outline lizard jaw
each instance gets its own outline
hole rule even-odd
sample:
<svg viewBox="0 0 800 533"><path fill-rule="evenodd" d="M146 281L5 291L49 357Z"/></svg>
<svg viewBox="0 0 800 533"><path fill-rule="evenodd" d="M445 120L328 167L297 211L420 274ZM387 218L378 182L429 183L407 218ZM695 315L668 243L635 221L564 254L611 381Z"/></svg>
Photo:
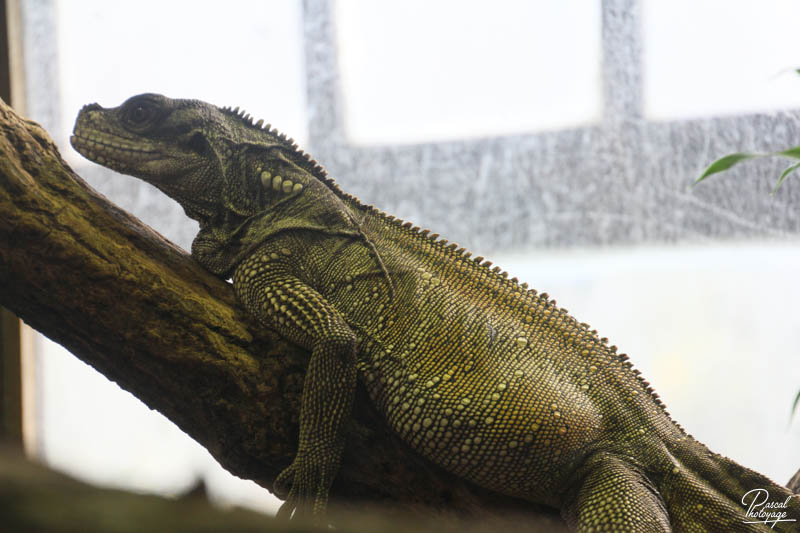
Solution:
<svg viewBox="0 0 800 533"><path fill-rule="evenodd" d="M139 169L144 161L152 161L162 159L163 155L156 150L140 144L135 144L124 138L96 131L85 132L77 127L70 138L71 145L82 155L90 160L119 172L129 172Z"/></svg>

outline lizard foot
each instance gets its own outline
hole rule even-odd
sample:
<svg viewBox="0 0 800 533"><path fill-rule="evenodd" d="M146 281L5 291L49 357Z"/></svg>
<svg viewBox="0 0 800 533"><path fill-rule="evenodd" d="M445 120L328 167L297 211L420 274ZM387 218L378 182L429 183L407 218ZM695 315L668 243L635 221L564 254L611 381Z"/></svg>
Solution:
<svg viewBox="0 0 800 533"><path fill-rule="evenodd" d="M275 481L274 489L277 496L286 499L277 512L277 518L287 520L291 518L308 519L318 522L324 517L327 507L328 493L333 476L328 474L327 470L332 470L317 462L298 455L290 466L283 470Z"/></svg>

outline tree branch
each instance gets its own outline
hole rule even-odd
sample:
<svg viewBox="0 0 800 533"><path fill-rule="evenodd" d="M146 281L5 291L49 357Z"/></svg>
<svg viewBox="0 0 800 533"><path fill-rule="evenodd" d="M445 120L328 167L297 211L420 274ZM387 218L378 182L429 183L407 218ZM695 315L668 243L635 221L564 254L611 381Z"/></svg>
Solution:
<svg viewBox="0 0 800 533"><path fill-rule="evenodd" d="M228 470L270 489L277 474L290 463L296 447L299 404L307 353L254 323L235 302L230 285L207 273L180 249L88 187L62 160L53 142L39 125L21 119L0 101L0 265L0 303L154 409L164 414L202 445ZM340 502L388 503L419 515L436 511L493 516L533 511L531 505L472 486L421 458L392 433L360 387L342 468L330 495Z"/></svg>

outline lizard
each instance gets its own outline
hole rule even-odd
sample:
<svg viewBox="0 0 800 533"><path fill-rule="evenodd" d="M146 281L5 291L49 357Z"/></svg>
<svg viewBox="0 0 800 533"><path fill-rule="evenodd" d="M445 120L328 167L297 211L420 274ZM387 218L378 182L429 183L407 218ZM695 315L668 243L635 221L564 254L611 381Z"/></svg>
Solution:
<svg viewBox="0 0 800 533"><path fill-rule="evenodd" d="M625 356L587 324L578 321L545 293L539 293L456 244L377 209L342 191L325 170L290 138L240 110L149 93L135 96L114 109L89 104L80 109L70 141L76 150L91 161L147 181L177 201L200 228L191 246L191 256L216 276L231 280L236 297L258 322L311 351L300 406L298 448L292 463L275 479L275 492L285 499L278 515L324 518L331 486L339 468L357 381L363 381L369 397L393 431L421 455L458 476L490 490L559 509L567 524L578 531L688 532L800 530L800 499L786 488L704 447L673 421L658 396ZM767 490L771 502L782 503L780 510L754 504L755 510L784 512L776 521L746 516L747 499L758 495Z"/></svg>

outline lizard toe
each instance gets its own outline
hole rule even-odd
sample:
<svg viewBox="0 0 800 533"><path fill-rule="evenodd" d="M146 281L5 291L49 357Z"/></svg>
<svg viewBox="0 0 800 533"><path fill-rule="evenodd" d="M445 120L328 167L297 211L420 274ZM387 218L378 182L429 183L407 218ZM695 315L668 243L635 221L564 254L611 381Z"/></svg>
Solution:
<svg viewBox="0 0 800 533"><path fill-rule="evenodd" d="M325 474L326 468L321 468L312 461L304 460L298 456L293 463L282 472L275 481L274 492L280 497L285 497L285 501L281 506L277 514L278 518L308 520L316 522L325 515L327 507L328 493L331 477Z"/></svg>
<svg viewBox="0 0 800 533"><path fill-rule="evenodd" d="M273 484L273 492L279 499L287 500L290 494L294 481L295 474L294 461L280 473Z"/></svg>

